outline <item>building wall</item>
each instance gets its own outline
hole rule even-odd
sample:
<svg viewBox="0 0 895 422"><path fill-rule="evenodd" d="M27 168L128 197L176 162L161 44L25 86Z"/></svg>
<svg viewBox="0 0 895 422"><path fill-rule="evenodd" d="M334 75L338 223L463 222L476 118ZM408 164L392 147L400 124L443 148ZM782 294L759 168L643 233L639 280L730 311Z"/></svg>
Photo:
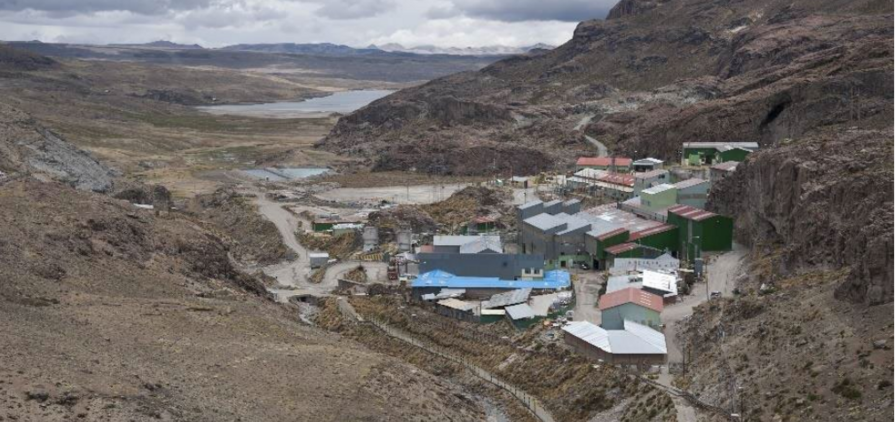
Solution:
<svg viewBox="0 0 895 422"><path fill-rule="evenodd" d="M642 237L636 240L636 243L648 247L657 249L663 251L667 250L671 252L677 252L679 248L679 230L668 230L668 231Z"/></svg>
<svg viewBox="0 0 895 422"><path fill-rule="evenodd" d="M446 254L459 254L460 250L460 246L444 245L433 245L433 253Z"/></svg>
<svg viewBox="0 0 895 422"><path fill-rule="evenodd" d="M735 161L739 162L743 162L747 157L750 153L750 151L745 150L737 148L726 151L718 152L717 162Z"/></svg>
<svg viewBox="0 0 895 422"><path fill-rule="evenodd" d="M685 161L691 161L691 156L695 155L699 155L699 160L701 164L713 164L717 150L714 148L684 148L683 153L683 157ZM691 163L684 163L687 164L693 164Z"/></svg>
<svg viewBox="0 0 895 422"><path fill-rule="evenodd" d="M542 213L543 213L543 203L539 203L526 209L522 209L516 208L517 223L517 227L521 227L523 223L522 222L526 219Z"/></svg>
<svg viewBox="0 0 895 422"><path fill-rule="evenodd" d="M666 362L666 355L615 355L607 353L602 350L571 335L563 334L564 342L572 348L576 353L594 361L600 361L611 364L620 365L660 365Z"/></svg>
<svg viewBox="0 0 895 422"><path fill-rule="evenodd" d="M704 251L727 251L732 249L732 241L733 223L732 219L727 217L718 215L697 223L700 227L699 231L702 233L702 247Z"/></svg>
<svg viewBox="0 0 895 422"><path fill-rule="evenodd" d="M677 190L677 204L687 205L702 209L705 209L708 193L711 184L707 181L697 185L684 188Z"/></svg>
<svg viewBox="0 0 895 422"><path fill-rule="evenodd" d="M419 253L416 255L419 262L419 270L420 274L438 269L458 276L481 277L497 277L507 280L513 280L519 278L524 268L540 270L544 270L544 255L489 253L471 254L431 253Z"/></svg>
<svg viewBox="0 0 895 422"><path fill-rule="evenodd" d="M648 178L635 178L634 192L635 196L639 195L642 190L647 189L654 186L665 183L670 183L671 180L669 172L664 172L663 174L656 176Z"/></svg>
<svg viewBox="0 0 895 422"><path fill-rule="evenodd" d="M653 194L649 194L645 192L641 192L641 206L648 211L654 212L674 205L677 199L678 194L677 189L672 188Z"/></svg>
<svg viewBox="0 0 895 422"><path fill-rule="evenodd" d="M630 236L630 232L626 231L602 240L597 239L596 244L596 250L594 255L594 259L598 260L600 264L598 269L605 269L609 267L604 264L607 258L605 249L612 246L627 242Z"/></svg>
<svg viewBox="0 0 895 422"><path fill-rule="evenodd" d="M627 303L601 312L601 327L607 330L620 330L624 329L624 321L628 320L652 327L657 329L661 324L661 319L659 313L651 309L632 303Z"/></svg>

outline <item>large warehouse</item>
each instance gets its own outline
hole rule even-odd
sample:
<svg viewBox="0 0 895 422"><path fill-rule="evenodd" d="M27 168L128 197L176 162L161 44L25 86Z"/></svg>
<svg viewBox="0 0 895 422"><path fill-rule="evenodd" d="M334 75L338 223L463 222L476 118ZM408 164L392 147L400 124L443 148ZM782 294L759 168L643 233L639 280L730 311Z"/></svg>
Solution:
<svg viewBox="0 0 895 422"><path fill-rule="evenodd" d="M666 340L664 334L649 327L630 321L625 321L623 330L606 330L587 321L578 321L569 324L562 328L564 332L564 341L578 353L595 360L614 364L631 365L660 365L665 363L667 352Z"/></svg>

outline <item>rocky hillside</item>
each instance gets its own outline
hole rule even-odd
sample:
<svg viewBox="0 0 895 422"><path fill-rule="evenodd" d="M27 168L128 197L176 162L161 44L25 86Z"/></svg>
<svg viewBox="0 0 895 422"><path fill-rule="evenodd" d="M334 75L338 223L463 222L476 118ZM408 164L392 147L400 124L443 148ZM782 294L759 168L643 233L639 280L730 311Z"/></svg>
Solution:
<svg viewBox="0 0 895 422"><path fill-rule="evenodd" d="M84 151L67 142L35 121L30 115L0 102L0 172L5 173L6 177L15 177L19 175L28 175L46 180L55 180L63 182L80 189L106 193L112 189L114 172Z"/></svg>
<svg viewBox="0 0 895 422"><path fill-rule="evenodd" d="M877 0L858 0L721 2L717 0L624 1L615 7L608 20L582 22L571 41L545 54L509 58L478 71L454 75L393 94L343 118L319 147L341 153L368 157L373 168L381 170L411 168L430 173L491 174L498 172L529 173L570 164L575 155L593 150L582 135L597 139L618 153L675 159L682 141L707 140L753 140L770 147L782 138L803 136L823 126L848 125L885 126L892 103L892 4Z"/></svg>
<svg viewBox="0 0 895 422"><path fill-rule="evenodd" d="M484 413L472 396L452 384L335 335L300 323L294 307L275 304L260 296L264 291L258 281L237 271L230 262L227 245L188 216L160 218L109 196L79 191L58 183L24 179L0 184L0 378L0 421L201 421L484 420Z"/></svg>

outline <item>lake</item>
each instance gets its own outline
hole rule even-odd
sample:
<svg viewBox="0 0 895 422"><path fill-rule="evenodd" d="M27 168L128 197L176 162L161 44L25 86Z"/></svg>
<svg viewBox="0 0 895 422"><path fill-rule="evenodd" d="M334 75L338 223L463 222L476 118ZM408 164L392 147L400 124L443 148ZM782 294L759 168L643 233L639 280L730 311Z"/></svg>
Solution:
<svg viewBox="0 0 895 422"><path fill-rule="evenodd" d="M355 90L334 93L330 95L296 102L279 102L239 105L200 106L196 108L202 111L214 114L242 115L246 116L284 118L321 117L334 113L346 114L354 111L376 100L395 92L390 90Z"/></svg>

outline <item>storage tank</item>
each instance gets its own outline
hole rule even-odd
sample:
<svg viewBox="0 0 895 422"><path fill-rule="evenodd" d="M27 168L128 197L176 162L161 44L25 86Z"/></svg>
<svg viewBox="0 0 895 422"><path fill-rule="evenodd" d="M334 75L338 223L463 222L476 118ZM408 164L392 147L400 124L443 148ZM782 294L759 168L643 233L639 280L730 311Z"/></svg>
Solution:
<svg viewBox="0 0 895 422"><path fill-rule="evenodd" d="M398 250L398 252L405 252L411 250L412 238L412 234L411 230L407 229L401 229L397 231L396 235Z"/></svg>
<svg viewBox="0 0 895 422"><path fill-rule="evenodd" d="M372 226L368 225L363 228L363 252L369 252L377 248L379 243L378 229L376 226Z"/></svg>

